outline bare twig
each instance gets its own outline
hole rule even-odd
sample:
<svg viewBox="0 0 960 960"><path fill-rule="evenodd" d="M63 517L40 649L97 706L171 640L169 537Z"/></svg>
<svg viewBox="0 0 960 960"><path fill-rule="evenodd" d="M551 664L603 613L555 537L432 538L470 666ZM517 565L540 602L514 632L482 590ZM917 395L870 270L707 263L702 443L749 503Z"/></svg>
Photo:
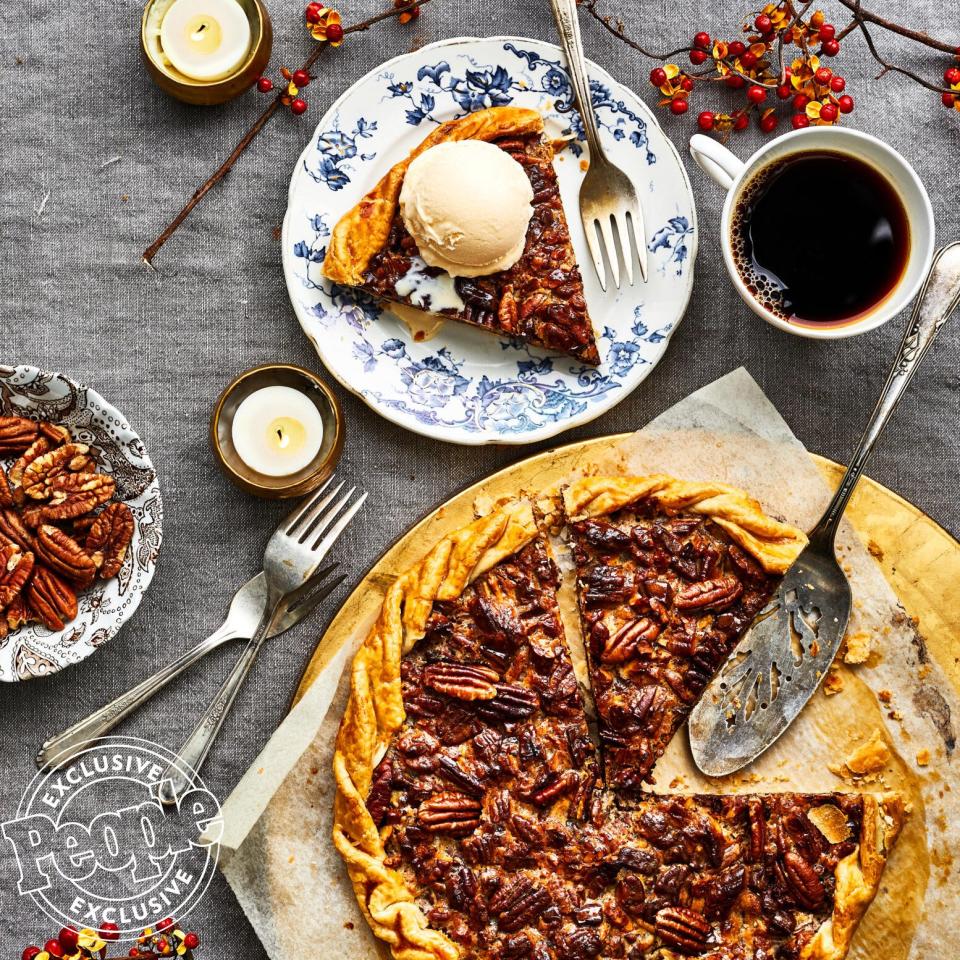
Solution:
<svg viewBox="0 0 960 960"><path fill-rule="evenodd" d="M870 53L882 68L877 80L891 71L906 76L922 86L937 93L954 95L955 91L948 87L927 80L912 70L890 62L881 55L867 26L867 22L879 25L900 35L905 36L932 48L955 53L956 49L940 42L925 34L892 24L862 9L861 0L838 0L853 12L853 22L842 32L844 36L857 28L862 33Z"/></svg>
<svg viewBox="0 0 960 960"><path fill-rule="evenodd" d="M901 25L870 11L863 9L859 0L836 0L854 14L854 20L838 37L849 32L863 22L867 22L936 50L950 54L957 53L957 45L938 40L923 32Z"/></svg>
<svg viewBox="0 0 960 960"><path fill-rule="evenodd" d="M883 69L878 75L877 80L889 72L894 72L908 77L929 90L940 93L955 93L951 88L930 82L913 71L907 68L889 62L880 54L861 14L856 12L854 17L864 38L870 53Z"/></svg>
<svg viewBox="0 0 960 960"><path fill-rule="evenodd" d="M584 0L579 5L583 9L605 29L620 40L642 55L655 60L666 61L682 53L687 53L693 48L689 45L683 46L667 52L652 52L647 50L638 42L627 36L624 23L619 19L615 21L611 16L602 14L596 9L597 0Z"/></svg>
<svg viewBox="0 0 960 960"><path fill-rule="evenodd" d="M154 257L209 191L227 175L238 159L274 115L282 104L280 98L284 91L283 86L276 96L263 111L227 158L207 180L197 189L182 209L147 249L143 252L143 262L152 269ZM362 32L383 21L395 18L403 13L417 9L427 4L431 0L411 0L406 5L396 7L344 28L344 34ZM315 48L299 69L309 72L329 44L317 43Z"/></svg>

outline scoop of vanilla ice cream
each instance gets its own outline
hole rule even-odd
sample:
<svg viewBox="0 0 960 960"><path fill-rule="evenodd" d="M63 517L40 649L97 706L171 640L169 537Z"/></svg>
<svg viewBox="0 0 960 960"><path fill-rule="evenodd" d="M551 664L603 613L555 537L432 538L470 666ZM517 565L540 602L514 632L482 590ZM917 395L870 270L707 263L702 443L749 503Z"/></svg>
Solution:
<svg viewBox="0 0 960 960"><path fill-rule="evenodd" d="M439 144L426 150L412 161L407 169L399 200L401 216L427 264L441 268L453 276L473 277L491 274L512 267L523 253L527 230L532 213L533 188L522 166L507 153L491 143L477 140L465 140Z"/></svg>

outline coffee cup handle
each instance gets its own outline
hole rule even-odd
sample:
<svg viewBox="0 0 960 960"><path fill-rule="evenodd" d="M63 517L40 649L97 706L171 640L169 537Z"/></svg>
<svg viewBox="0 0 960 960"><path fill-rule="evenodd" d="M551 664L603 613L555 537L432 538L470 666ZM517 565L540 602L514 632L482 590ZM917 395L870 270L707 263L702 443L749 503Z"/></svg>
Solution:
<svg viewBox="0 0 960 960"><path fill-rule="evenodd" d="M733 154L733 153L713 138L700 134L695 134L690 140L689 149L693 158L701 169L725 190L729 190L746 165Z"/></svg>

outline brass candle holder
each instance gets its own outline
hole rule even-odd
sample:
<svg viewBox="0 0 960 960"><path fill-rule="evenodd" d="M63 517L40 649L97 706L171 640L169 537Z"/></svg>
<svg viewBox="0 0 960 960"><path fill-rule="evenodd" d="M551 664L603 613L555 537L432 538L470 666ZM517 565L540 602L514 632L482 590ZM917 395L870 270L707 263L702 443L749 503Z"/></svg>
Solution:
<svg viewBox="0 0 960 960"><path fill-rule="evenodd" d="M141 23L141 44L148 70L159 87L167 93L184 102L196 105L218 105L234 98L247 90L264 71L270 59L273 35L271 22L267 10L260 0L237 0L250 21L251 41L247 56L236 72L227 77L213 81L195 80L178 71L164 54L160 37L160 27L164 16L174 0L147 0Z"/></svg>
<svg viewBox="0 0 960 960"><path fill-rule="evenodd" d="M344 428L340 404L329 388L318 376L303 368L287 364L267 364L243 372L226 387L215 405L210 426L210 441L219 466L229 479L242 490L265 499L284 499L303 496L320 486L334 470L342 452ZM288 476L266 476L255 471L240 458L234 446L232 433L234 416L240 404L253 393L265 387L278 385L291 387L307 395L317 407L323 422L323 437L320 449L309 465L302 470Z"/></svg>

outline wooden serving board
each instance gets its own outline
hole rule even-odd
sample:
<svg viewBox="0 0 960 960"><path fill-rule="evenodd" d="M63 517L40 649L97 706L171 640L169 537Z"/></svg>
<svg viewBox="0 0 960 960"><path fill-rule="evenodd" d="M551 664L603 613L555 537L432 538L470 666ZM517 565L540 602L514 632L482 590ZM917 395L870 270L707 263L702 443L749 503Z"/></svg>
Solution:
<svg viewBox="0 0 960 960"><path fill-rule="evenodd" d="M870 478L862 478L846 513L905 609L917 623L930 656L939 664L955 688L960 691L960 628L950 615L960 607L960 543L914 505ZM353 635L355 624L375 617L387 588L397 576L418 561L428 548L445 533L474 519L474 505L479 497L495 501L523 489L533 491L550 486L595 451L624 439L625 434L596 438L545 451L507 467L470 486L427 514L384 552L352 592L320 640L304 672L292 702L297 702L339 647ZM828 459L811 454L830 486L837 487L844 468Z"/></svg>

